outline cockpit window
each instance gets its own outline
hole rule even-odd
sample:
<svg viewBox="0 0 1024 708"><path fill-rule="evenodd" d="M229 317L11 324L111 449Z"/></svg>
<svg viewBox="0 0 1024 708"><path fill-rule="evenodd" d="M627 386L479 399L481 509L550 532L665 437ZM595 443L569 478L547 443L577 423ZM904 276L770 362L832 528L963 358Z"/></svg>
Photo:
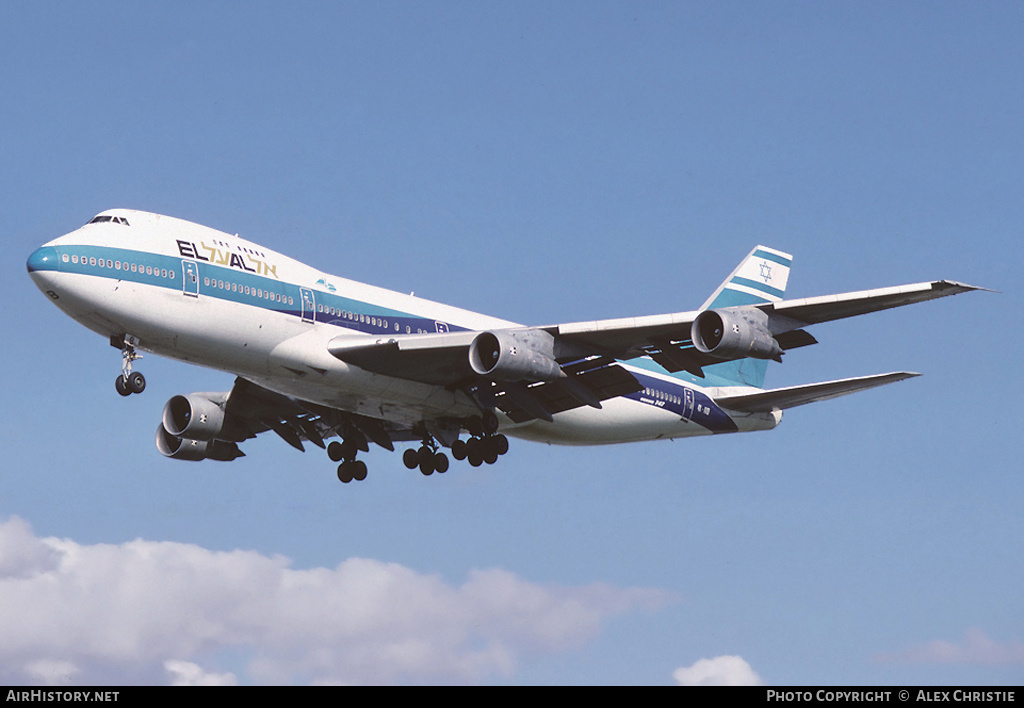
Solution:
<svg viewBox="0 0 1024 708"><path fill-rule="evenodd" d="M120 224L127 226L130 225L125 217L104 215L97 216L89 222L90 224L108 222Z"/></svg>

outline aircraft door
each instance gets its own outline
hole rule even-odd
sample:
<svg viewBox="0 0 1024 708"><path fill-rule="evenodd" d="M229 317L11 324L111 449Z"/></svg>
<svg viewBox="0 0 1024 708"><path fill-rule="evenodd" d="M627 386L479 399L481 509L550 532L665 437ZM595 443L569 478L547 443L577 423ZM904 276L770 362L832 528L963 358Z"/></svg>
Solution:
<svg viewBox="0 0 1024 708"><path fill-rule="evenodd" d="M302 305L302 322L314 323L315 303L314 295L311 290L304 288L300 288L300 294Z"/></svg>
<svg viewBox="0 0 1024 708"><path fill-rule="evenodd" d="M682 414L685 419L692 420L694 407L694 393L692 389L688 388L684 388L683 403L683 410Z"/></svg>
<svg viewBox="0 0 1024 708"><path fill-rule="evenodd" d="M189 260L182 260L182 270L183 294L198 298L199 290L198 266L196 262Z"/></svg>

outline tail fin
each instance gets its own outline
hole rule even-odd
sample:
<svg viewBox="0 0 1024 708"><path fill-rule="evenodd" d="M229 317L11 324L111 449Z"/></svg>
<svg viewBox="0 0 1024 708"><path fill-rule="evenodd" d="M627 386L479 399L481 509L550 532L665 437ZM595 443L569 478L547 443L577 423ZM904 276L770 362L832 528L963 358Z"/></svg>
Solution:
<svg viewBox="0 0 1024 708"><path fill-rule="evenodd" d="M778 301L782 299L788 280L792 259L792 255L764 246L756 246L702 306L701 310Z"/></svg>
<svg viewBox="0 0 1024 708"><path fill-rule="evenodd" d="M759 244L741 263L707 300L700 310L774 302L782 299L788 280L792 259L791 255ZM712 365L704 368L706 378L720 379L717 385L742 385L763 388L768 361L748 358L741 360Z"/></svg>

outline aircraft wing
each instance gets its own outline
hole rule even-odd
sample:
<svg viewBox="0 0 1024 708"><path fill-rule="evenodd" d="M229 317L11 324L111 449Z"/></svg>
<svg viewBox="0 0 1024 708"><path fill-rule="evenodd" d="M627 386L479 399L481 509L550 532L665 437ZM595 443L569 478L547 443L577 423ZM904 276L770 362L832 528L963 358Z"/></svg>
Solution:
<svg viewBox="0 0 1024 708"><path fill-rule="evenodd" d="M393 450L393 440L416 439L406 431L391 429L386 422L321 406L279 394L240 377L238 377L230 393L203 395L213 402L222 404L230 424L219 438L229 442L240 442L271 429L286 442L304 452L303 439L324 449L324 440L339 434L347 440L353 440L359 449L368 450L368 442L374 442L389 450Z"/></svg>
<svg viewBox="0 0 1024 708"><path fill-rule="evenodd" d="M540 330L552 335L564 352L556 357L560 363L598 356L618 360L650 356L671 371L694 368L730 360L702 354L692 346L690 329L700 311L562 324L532 328L516 328L521 331ZM335 357L374 372L427 383L450 386L474 377L468 361L469 348L480 331L462 331L446 333L398 335L380 338L366 335L342 335L332 340L327 348ZM897 307L984 288L943 280L880 289L809 298L786 300L730 309L756 309L767 314L770 332L785 350L816 343L815 339L800 328L809 325Z"/></svg>
<svg viewBox="0 0 1024 708"><path fill-rule="evenodd" d="M694 347L691 338L691 327L700 312L695 311L672 314L563 324L543 328L561 340L621 359L649 356L670 372L685 370L703 377L702 366L731 360L701 353ZM816 343L816 339L801 328L808 325L850 317L984 288L946 280L940 280L893 287L802 299L781 300L743 307L723 308L727 310L756 309L768 315L768 327L783 351Z"/></svg>
<svg viewBox="0 0 1024 708"><path fill-rule="evenodd" d="M552 343L547 351L556 375L545 378L524 376L508 382L479 376L470 364L470 351L482 331L469 331L388 336L342 335L330 341L328 349L334 357L374 373L466 391L484 406L498 406L517 421L538 418L549 420L554 413L585 405L600 408L601 401L643 389L641 385L616 362L648 355L670 373L684 370L703 377L702 367L738 359L745 356L722 357L698 351L691 339L691 328L700 311L564 324L534 328L524 327L506 330L524 336L541 335ZM784 300L722 309L740 311L756 310L780 348L787 350L816 343L815 339L801 327L980 289L952 281L940 280L895 287L802 299Z"/></svg>
<svg viewBox="0 0 1024 708"><path fill-rule="evenodd" d="M470 366L470 347L481 331L466 331L432 334L399 335L383 338L344 334L330 341L327 349L338 359L375 373L462 390L485 407L498 407L516 422L538 418L550 421L554 414L585 405L601 408L601 401L642 390L643 386L612 358L597 356L562 357L559 362L560 374L552 380L491 381L478 375ZM517 328L526 333L531 328Z"/></svg>
<svg viewBox="0 0 1024 708"><path fill-rule="evenodd" d="M886 288L810 298L783 300L753 306L767 313L775 313L794 320L798 327L892 308L970 291L985 289L952 281L940 280ZM561 337L587 345L621 353L642 349L653 342L661 340L689 340L691 326L699 311L564 324L542 328Z"/></svg>

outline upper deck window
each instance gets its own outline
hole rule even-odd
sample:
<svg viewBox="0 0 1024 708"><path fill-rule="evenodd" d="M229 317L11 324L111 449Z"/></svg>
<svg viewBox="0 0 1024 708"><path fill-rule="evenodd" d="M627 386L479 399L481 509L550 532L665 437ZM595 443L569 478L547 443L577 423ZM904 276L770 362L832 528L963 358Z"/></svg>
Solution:
<svg viewBox="0 0 1024 708"><path fill-rule="evenodd" d="M130 225L125 217L106 215L98 215L88 223L90 224L108 222L120 224L127 226Z"/></svg>

